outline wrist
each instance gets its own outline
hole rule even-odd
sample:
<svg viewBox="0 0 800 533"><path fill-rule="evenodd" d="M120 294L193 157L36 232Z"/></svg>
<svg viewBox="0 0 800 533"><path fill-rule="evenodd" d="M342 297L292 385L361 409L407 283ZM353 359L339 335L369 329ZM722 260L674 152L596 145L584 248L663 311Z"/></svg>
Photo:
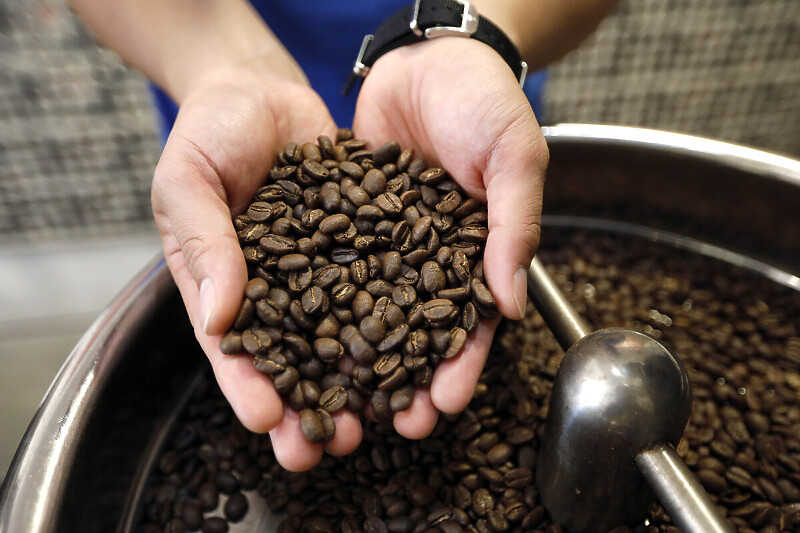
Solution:
<svg viewBox="0 0 800 533"><path fill-rule="evenodd" d="M235 62L218 64L199 69L170 85L168 91L179 105L195 94L202 93L216 87L236 86L246 88L273 87L279 85L288 85L309 87L309 82L299 65L288 54L284 57L266 54Z"/></svg>

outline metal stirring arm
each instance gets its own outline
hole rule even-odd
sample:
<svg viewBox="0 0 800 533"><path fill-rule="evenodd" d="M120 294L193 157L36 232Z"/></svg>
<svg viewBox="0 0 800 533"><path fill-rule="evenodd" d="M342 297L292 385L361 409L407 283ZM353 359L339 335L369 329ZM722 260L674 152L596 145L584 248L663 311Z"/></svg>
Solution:
<svg viewBox="0 0 800 533"><path fill-rule="evenodd" d="M603 447L595 437L595 429L607 422L623 432L634 433L641 439L647 439L645 426L655 424L655 439L644 442L631 442L628 458L632 458L675 524L687 533L733 533L734 529L721 516L702 487L671 445L665 435L681 435L688 419L691 402L691 394L683 365L657 341L631 330L605 330L590 335L590 328L577 313L551 278L538 258L534 257L528 272L528 293L562 348L569 352L556 377L537 473L542 498L552 518L566 525L569 531L593 532L604 525L613 527L643 517L646 509L621 506L610 500L604 502L592 495L592 490L618 482L619 493L610 496L603 490L593 491L614 499L623 499L622 490L642 484L641 479L634 479L636 469L623 466L613 475L602 480L586 479L593 463L603 458ZM622 413L614 406L606 412L594 405L588 410L565 405L577 395L568 389L584 386L591 381L602 386L627 390L633 403L655 387L640 384L636 390L632 381L608 379L611 374L601 374L606 370L617 376L631 366L641 369L638 374L644 374L670 360L674 363L665 383L682 395L684 407L671 404L652 413L634 406ZM650 373L655 380L664 379L663 367ZM674 417L664 412L673 407L678 412ZM575 488L580 486L591 489L582 494ZM657 427L659 419L664 419L664 431ZM615 452L617 460L623 457L618 448ZM646 499L636 495L638 499L646 506ZM607 414L610 420L597 420ZM644 400L643 405L655 405ZM580 457L581 453L594 456Z"/></svg>

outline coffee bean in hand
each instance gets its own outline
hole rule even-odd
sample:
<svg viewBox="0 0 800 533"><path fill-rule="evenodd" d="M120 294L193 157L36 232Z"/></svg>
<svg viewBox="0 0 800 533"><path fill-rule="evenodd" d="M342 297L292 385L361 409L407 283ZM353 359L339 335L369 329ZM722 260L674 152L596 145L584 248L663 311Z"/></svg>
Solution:
<svg viewBox="0 0 800 533"><path fill-rule="evenodd" d="M270 376L288 404L299 411L304 436L313 442L327 442L336 433L329 413L371 405L373 414L384 420L410 407L415 388L429 387L434 368L443 360L457 356L480 318L495 315L494 299L483 281L482 252L488 234L485 204L471 198L440 168L430 168L410 150L390 141L372 152L348 130L341 130L335 142L323 135L315 143L287 143L246 212L233 220L250 275L246 293L232 329L221 338L220 350L226 354L250 353L257 369ZM339 373L339 361L349 356L356 364L346 377L354 388L320 385L326 377Z"/></svg>

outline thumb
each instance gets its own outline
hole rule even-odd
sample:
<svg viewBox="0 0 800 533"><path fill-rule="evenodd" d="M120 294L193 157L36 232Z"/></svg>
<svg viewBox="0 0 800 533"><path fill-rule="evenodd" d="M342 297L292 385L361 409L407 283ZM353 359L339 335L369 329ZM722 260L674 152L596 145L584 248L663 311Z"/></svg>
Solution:
<svg viewBox="0 0 800 533"><path fill-rule="evenodd" d="M487 282L502 314L512 319L523 318L527 297L527 270L539 243L543 185L549 156L546 144L530 107L520 107L519 115L509 122L497 139L487 157L484 178L487 193L489 234L484 255L484 269Z"/></svg>
<svg viewBox="0 0 800 533"><path fill-rule="evenodd" d="M167 262L185 302L192 322L207 335L218 335L223 333L235 318L247 280L246 264L233 226L225 192L214 166L196 145L178 138L169 140L155 172L152 190L152 201L155 218L162 235Z"/></svg>

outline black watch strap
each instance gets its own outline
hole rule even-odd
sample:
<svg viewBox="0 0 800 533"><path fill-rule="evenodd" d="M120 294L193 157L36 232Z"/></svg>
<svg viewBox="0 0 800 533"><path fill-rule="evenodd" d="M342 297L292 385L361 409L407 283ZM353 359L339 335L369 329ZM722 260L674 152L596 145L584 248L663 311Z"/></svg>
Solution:
<svg viewBox="0 0 800 533"><path fill-rule="evenodd" d="M471 38L481 41L496 50L509 66L522 86L527 70L527 65L523 62L517 49L505 34L489 20L479 16L476 9L470 3L453 0L416 0L414 4L404 7L386 20L372 35L365 36L357 59L353 69L354 76L364 77L378 58L390 51L399 47L439 36L452 35Z"/></svg>

